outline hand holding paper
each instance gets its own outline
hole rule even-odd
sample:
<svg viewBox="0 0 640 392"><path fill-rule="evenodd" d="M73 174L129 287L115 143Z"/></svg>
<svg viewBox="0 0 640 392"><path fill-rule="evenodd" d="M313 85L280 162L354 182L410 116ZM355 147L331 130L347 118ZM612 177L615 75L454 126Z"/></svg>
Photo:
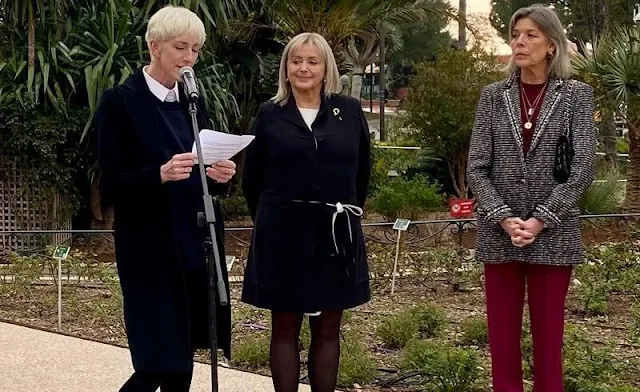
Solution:
<svg viewBox="0 0 640 392"><path fill-rule="evenodd" d="M199 134L201 144L203 159L205 165L210 165L218 161L224 160L228 160L248 146L255 137L252 135L236 135L215 131L208 129L202 129ZM193 153L197 154L196 143L194 142L192 149ZM196 164L199 162L196 156Z"/></svg>

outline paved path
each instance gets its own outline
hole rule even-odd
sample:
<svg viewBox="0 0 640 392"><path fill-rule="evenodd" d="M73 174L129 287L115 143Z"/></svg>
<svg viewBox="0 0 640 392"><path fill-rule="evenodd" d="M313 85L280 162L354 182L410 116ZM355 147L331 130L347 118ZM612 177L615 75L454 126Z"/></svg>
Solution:
<svg viewBox="0 0 640 392"><path fill-rule="evenodd" d="M129 351L123 348L4 323L0 323L0 391L5 392L117 392L119 388L132 372ZM274 391L270 378L249 373L219 367L219 392L257 392ZM211 390L209 365L196 364L191 392L207 392ZM301 385L299 391L304 392L310 391L307 385Z"/></svg>

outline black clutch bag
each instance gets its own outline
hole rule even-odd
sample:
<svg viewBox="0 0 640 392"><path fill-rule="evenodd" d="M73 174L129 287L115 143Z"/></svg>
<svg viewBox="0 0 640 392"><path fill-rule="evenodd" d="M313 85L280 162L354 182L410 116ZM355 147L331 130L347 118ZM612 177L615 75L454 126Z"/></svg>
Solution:
<svg viewBox="0 0 640 392"><path fill-rule="evenodd" d="M571 172L571 165L574 155L573 141L571 129L571 117L570 113L572 113L570 106L573 87L575 83L574 79L567 82L567 90L564 97L564 110L563 117L565 124L563 133L557 141L554 163L554 177L558 183L565 183L569 179Z"/></svg>

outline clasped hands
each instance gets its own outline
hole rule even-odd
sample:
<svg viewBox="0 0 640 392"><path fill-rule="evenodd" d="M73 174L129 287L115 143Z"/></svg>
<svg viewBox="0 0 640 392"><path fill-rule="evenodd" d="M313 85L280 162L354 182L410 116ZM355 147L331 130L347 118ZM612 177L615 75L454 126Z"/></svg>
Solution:
<svg viewBox="0 0 640 392"><path fill-rule="evenodd" d="M514 217L503 219L500 223L501 227L510 235L513 246L524 247L534 242L537 236L544 227L544 223L540 220L536 218L531 218L524 220Z"/></svg>
<svg viewBox="0 0 640 392"><path fill-rule="evenodd" d="M164 183L168 181L177 181L189 178L197 157L195 153L183 153L175 155L166 163L160 167L161 182ZM206 175L217 182L224 183L228 182L236 172L236 165L233 161L227 160L221 160L206 168Z"/></svg>

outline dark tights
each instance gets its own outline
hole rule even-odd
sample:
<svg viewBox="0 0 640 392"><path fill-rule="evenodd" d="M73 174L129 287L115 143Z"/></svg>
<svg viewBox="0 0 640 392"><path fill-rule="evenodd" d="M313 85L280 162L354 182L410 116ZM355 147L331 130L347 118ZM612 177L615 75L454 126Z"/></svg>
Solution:
<svg viewBox="0 0 640 392"><path fill-rule="evenodd" d="M119 392L155 392L159 387L161 392L187 392L189 391L192 378L192 373L166 373L150 371L136 371L131 377L121 388Z"/></svg>
<svg viewBox="0 0 640 392"><path fill-rule="evenodd" d="M334 310L330 311L324 311L318 316L310 316L311 342L308 362L310 383L312 392L331 392L335 391L340 352L340 326L342 315L342 310ZM300 368L299 345L299 336L304 314L292 313L272 312L272 321L270 355L270 365L275 392L298 392Z"/></svg>

